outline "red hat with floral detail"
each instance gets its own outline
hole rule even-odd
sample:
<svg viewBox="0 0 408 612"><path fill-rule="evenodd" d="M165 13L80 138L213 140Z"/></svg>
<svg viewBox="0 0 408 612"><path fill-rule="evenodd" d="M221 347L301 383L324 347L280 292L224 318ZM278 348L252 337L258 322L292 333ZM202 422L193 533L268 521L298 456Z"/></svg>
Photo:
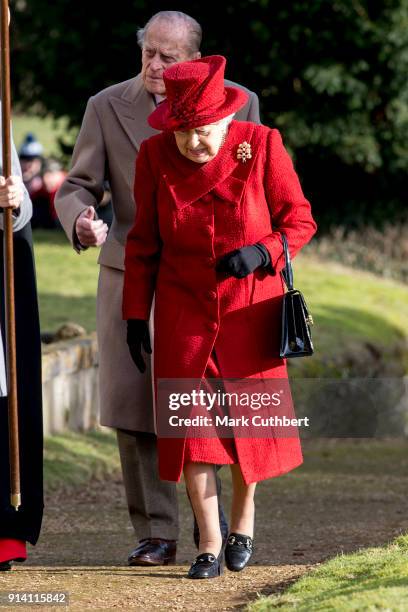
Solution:
<svg viewBox="0 0 408 612"><path fill-rule="evenodd" d="M166 89L166 98L148 118L148 123L155 129L168 131L185 130L214 123L236 112L246 104L249 96L242 89L235 87L226 87L224 83L224 76L226 60L223 56L213 55L190 61L175 64L164 71L163 76Z"/></svg>

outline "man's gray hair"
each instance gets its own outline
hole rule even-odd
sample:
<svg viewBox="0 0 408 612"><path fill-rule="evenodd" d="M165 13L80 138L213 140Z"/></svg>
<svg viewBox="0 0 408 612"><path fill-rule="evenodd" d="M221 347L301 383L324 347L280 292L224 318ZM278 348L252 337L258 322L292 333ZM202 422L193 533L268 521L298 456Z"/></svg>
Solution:
<svg viewBox="0 0 408 612"><path fill-rule="evenodd" d="M199 51L202 39L202 29L199 23L192 17L180 11L160 11L151 17L144 27L137 30L137 38L139 46L143 49L144 39L147 31L152 24L158 21L166 21L171 24L178 25L184 25L188 33L187 49L191 55Z"/></svg>

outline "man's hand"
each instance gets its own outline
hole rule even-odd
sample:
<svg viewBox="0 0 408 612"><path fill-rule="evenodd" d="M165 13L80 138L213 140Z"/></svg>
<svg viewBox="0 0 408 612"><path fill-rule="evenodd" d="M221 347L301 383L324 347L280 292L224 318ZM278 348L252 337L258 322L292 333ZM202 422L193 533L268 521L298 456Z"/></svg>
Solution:
<svg viewBox="0 0 408 612"><path fill-rule="evenodd" d="M23 184L21 178L18 176L11 176L6 180L4 176L0 176L0 208L6 208L10 207L14 209L19 207L23 201L24 197Z"/></svg>
<svg viewBox="0 0 408 612"><path fill-rule="evenodd" d="M75 230L79 241L82 245L87 247L92 246L100 246L105 242L108 231L108 226L101 220L95 220L95 209L90 205L85 211L78 216L75 225Z"/></svg>

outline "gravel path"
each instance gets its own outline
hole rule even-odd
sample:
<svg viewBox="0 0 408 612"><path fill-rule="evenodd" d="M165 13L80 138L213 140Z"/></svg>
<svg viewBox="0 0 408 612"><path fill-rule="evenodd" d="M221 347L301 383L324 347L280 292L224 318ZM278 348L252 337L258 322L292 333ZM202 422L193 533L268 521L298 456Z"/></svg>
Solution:
<svg viewBox="0 0 408 612"><path fill-rule="evenodd" d="M313 566L341 552L349 552L362 547L381 545L408 529L407 497L408 485L408 446L406 442L375 442L368 453L366 441L331 441L308 443L305 447L305 463L302 468L278 479L260 483L256 499L257 514L256 519L255 552L252 565L239 575L227 572L219 579L207 581L190 581L184 577L194 555L191 534L192 519L182 483L180 489L182 528L176 566L160 568L130 568L125 565L128 552L134 547L135 541L126 513L123 489L119 478L103 482L93 482L83 490L59 491L48 496L42 538L26 563L1 576L1 590L68 591L70 595L70 609L77 610L221 610L242 609L260 594L268 594L282 590ZM227 470L223 468L224 496L227 507L230 499L230 486ZM41 605L42 610L52 608Z"/></svg>

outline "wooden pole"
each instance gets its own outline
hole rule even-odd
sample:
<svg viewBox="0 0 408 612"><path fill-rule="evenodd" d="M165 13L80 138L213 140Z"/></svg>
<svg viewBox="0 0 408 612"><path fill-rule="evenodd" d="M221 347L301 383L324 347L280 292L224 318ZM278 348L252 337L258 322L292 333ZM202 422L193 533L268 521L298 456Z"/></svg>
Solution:
<svg viewBox="0 0 408 612"><path fill-rule="evenodd" d="M10 503L17 511L21 503L19 441L17 382L15 319L14 268L13 232L12 208L4 208L4 281L5 291L7 374L8 398L9 450L10 474ZM11 120L10 71L9 32L9 13L8 0L1 0L1 24L0 33L1 55L1 64L2 140L3 175L7 179L11 174L11 132L10 128Z"/></svg>

